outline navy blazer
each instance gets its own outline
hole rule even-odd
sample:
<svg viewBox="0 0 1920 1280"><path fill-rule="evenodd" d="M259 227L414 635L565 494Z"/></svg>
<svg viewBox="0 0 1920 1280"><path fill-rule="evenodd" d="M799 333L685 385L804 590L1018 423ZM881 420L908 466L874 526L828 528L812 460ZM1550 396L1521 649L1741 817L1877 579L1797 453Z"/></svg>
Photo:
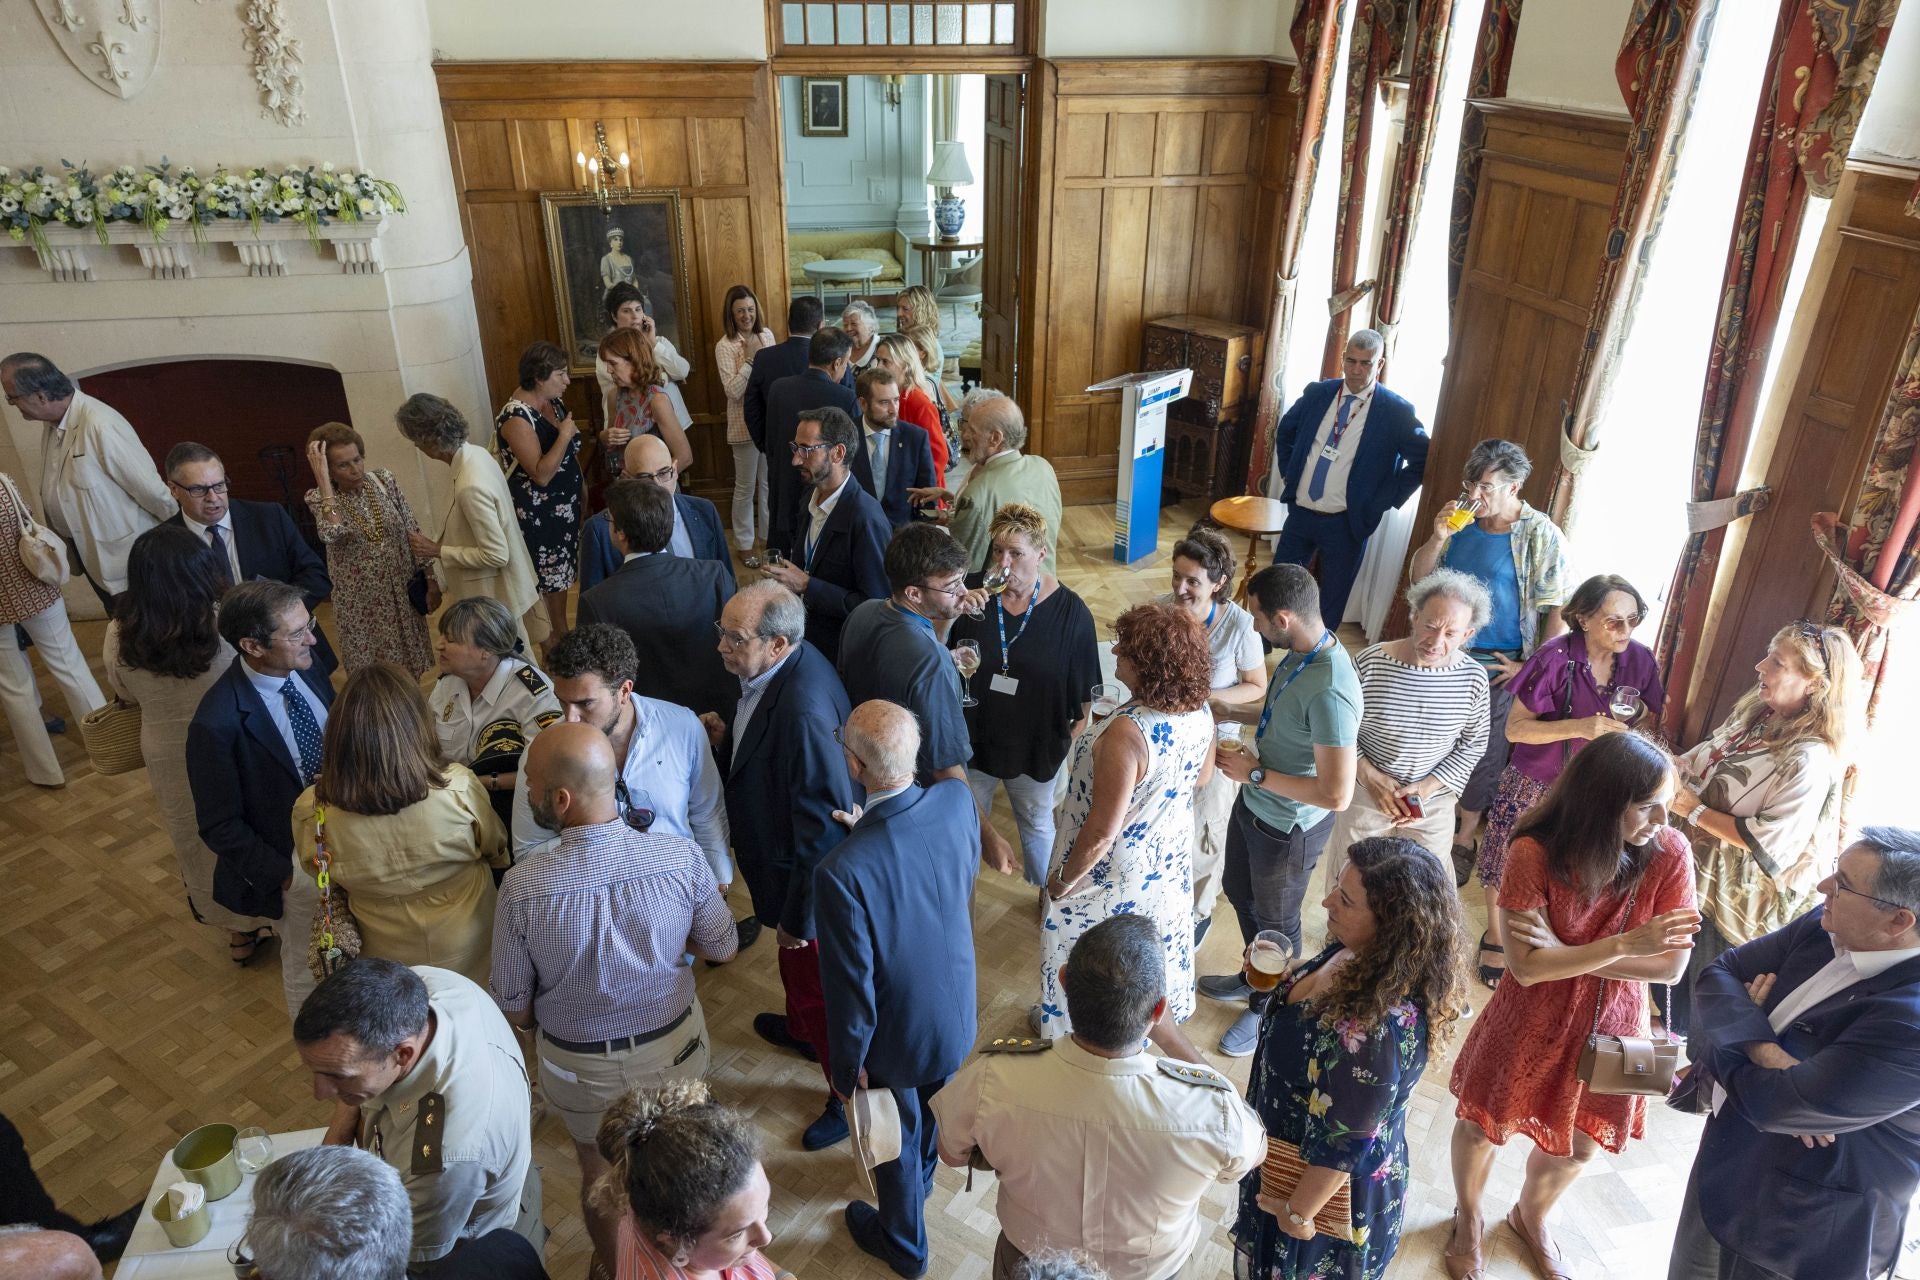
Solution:
<svg viewBox="0 0 1920 1280"><path fill-rule="evenodd" d="M916 1087L945 1081L969 1056L976 1034L976 985L970 902L978 867L980 833L977 809L966 783L949 778L926 788L915 785L870 807L842 843L824 858L815 874L816 911L834 1090L850 1097L863 1066L872 1086Z"/></svg>
<svg viewBox="0 0 1920 1280"><path fill-rule="evenodd" d="M806 638L831 663L838 665L840 637L849 613L868 599L885 599L890 593L883 560L893 529L878 501L857 483L847 483L825 522L810 560L805 560L804 542L809 518L804 509L792 558L810 574L803 598L807 610Z"/></svg>
<svg viewBox="0 0 1920 1280"><path fill-rule="evenodd" d="M800 374L808 370L811 335L795 335L774 346L757 351L750 362L749 382L743 398L743 414L751 440L764 453L768 452L765 435L768 393L773 383L783 378ZM847 374L842 379L842 384L852 391L854 384L854 370L850 362ZM784 464L787 458L773 459Z"/></svg>
<svg viewBox="0 0 1920 1280"><path fill-rule="evenodd" d="M1347 518L1355 539L1369 538L1386 512L1403 504L1421 485L1430 441L1410 402L1382 385L1376 385L1347 481ZM1290 505L1297 502L1297 491L1311 473L1313 446L1320 424L1344 379L1334 378L1310 384L1281 418L1276 433L1276 455L1284 483L1281 500Z"/></svg>
<svg viewBox="0 0 1920 1280"><path fill-rule="evenodd" d="M291 810L305 788L286 742L236 656L227 672L207 689L189 726L186 747L188 777L200 838L216 854L213 894L217 903L241 915L277 918L282 915L282 885L290 873L293 850ZM324 706L331 707L333 688L316 663L298 675ZM306 922L293 922L285 945L304 945Z"/></svg>
<svg viewBox="0 0 1920 1280"><path fill-rule="evenodd" d="M716 508L711 501L676 491L675 505L688 534L694 558L716 562L725 574L729 596L737 587L732 559ZM609 515L605 510L594 513L584 524L582 534L580 588L583 592L599 584L619 569L623 558L612 542Z"/></svg>
<svg viewBox="0 0 1920 1280"><path fill-rule="evenodd" d="M1708 1079L1719 1081L1729 1097L1702 1137L1696 1172L1701 1216L1714 1237L1738 1256L1780 1274L1854 1280L1883 1275L1896 1259L1908 1206L1920 1181L1920 957L1853 984L1803 1012L1776 1037L1768 1013L1834 958L1833 945L1817 907L1781 929L1724 954L1696 982L1689 1053L1697 1064L1683 1087L1705 1101ZM1785 1072L1751 1064L1744 1046L1774 1040L1801 1064ZM1744 984L1763 972L1777 978L1764 1009L1750 1000ZM1832 1146L1806 1148L1797 1135L1836 1134Z"/></svg>
<svg viewBox="0 0 1920 1280"><path fill-rule="evenodd" d="M721 744L719 762L727 776L725 794L734 853L758 919L802 939L814 936L812 872L848 832L831 815L834 810L850 810L857 794L834 734L851 712L847 695L833 666L809 642L800 642L770 680L744 730L735 724ZM733 734L741 733L738 752L734 751Z"/></svg>
<svg viewBox="0 0 1920 1280"><path fill-rule="evenodd" d="M840 408L857 422L860 416L854 391L828 378L825 371L809 368L800 374L779 380L768 392L764 450L769 462L769 527L766 546L783 550L791 558L796 558L799 539L804 530L806 489L793 465L792 448L800 412L826 407Z"/></svg>
<svg viewBox="0 0 1920 1280"><path fill-rule="evenodd" d="M314 552L283 505L234 498L228 504L242 580L271 579L298 587L310 612L332 595L332 585L324 561ZM339 665L335 654L316 620L314 629L316 657L328 675ZM182 513L176 511L167 522L185 527Z"/></svg>
<svg viewBox="0 0 1920 1280"><path fill-rule="evenodd" d="M853 474L867 492L878 499L892 528L897 529L914 521L914 509L907 492L910 487L927 488L935 485L931 447L926 431L913 423L898 421L892 430L887 456L887 475L883 486L876 488L863 426L862 439L849 462Z"/></svg>
<svg viewBox="0 0 1920 1280"><path fill-rule="evenodd" d="M710 561L657 553L626 561L615 573L579 597L578 624L606 623L621 628L632 640L638 657L634 692L685 707L698 714L710 710L729 717L739 696L738 681L723 666L716 644L716 624L724 606L734 593L731 578Z"/></svg>

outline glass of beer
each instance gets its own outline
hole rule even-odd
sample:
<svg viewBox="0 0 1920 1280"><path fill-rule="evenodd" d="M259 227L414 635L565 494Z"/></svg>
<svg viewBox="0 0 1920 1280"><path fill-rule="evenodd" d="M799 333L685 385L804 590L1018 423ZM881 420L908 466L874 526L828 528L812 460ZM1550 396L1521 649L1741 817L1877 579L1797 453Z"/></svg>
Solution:
<svg viewBox="0 0 1920 1280"><path fill-rule="evenodd" d="M1243 964L1243 977L1255 992L1268 992L1276 988L1285 974L1291 955L1291 948L1285 936L1277 931L1268 930L1257 933L1247 950Z"/></svg>
<svg viewBox="0 0 1920 1280"><path fill-rule="evenodd" d="M1094 723L1098 723L1114 713L1119 707L1125 703L1129 695L1124 686L1110 682L1104 682L1094 686L1090 692L1091 718Z"/></svg>

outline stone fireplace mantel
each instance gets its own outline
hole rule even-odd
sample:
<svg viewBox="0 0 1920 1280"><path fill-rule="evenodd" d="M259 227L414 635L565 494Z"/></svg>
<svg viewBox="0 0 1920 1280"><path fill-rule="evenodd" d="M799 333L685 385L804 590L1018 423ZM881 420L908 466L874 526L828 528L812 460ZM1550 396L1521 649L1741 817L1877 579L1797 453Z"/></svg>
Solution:
<svg viewBox="0 0 1920 1280"><path fill-rule="evenodd" d="M335 222L311 229L294 222L253 224L237 220L222 220L194 229L174 226L164 238L156 238L145 227L127 224L109 226L104 246L96 229L51 226L44 230L45 244L0 239L0 247L32 251L51 282L90 284L105 274L126 275L103 266L121 260L130 268L135 258L154 280L176 280L207 276L281 277L333 269L352 274L373 274L385 270L379 240L387 218L355 222ZM299 269L304 260L312 265L312 271Z"/></svg>

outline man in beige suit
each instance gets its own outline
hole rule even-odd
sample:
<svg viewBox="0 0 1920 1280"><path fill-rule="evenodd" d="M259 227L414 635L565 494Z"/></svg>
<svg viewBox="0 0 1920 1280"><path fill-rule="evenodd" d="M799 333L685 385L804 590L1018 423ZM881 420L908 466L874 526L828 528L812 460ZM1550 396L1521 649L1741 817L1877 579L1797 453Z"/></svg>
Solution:
<svg viewBox="0 0 1920 1280"><path fill-rule="evenodd" d="M110 406L85 394L45 356L22 351L0 359L0 385L7 403L28 420L45 424L40 492L47 524L66 540L96 591L111 608L111 598L127 589L127 556L134 538L175 513L176 506L152 459L125 418Z"/></svg>
<svg viewBox="0 0 1920 1280"><path fill-rule="evenodd" d="M452 497L439 542L417 531L407 536L415 554L438 558L446 602L480 595L497 599L516 617L526 658L534 660L533 642L545 642L551 631L540 599L531 559L516 520L511 492L500 464L488 451L468 441L468 425L457 409L441 397L418 392L396 410L396 424L402 435L428 456L452 467Z"/></svg>

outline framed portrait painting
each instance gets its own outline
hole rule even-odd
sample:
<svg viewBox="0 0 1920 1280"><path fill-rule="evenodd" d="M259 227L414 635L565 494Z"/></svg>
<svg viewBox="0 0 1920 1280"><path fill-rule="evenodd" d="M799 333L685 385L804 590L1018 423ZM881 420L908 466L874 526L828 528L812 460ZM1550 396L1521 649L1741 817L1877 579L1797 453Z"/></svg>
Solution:
<svg viewBox="0 0 1920 1280"><path fill-rule="evenodd" d="M801 130L802 136L848 137L848 76L801 77L802 114Z"/></svg>
<svg viewBox="0 0 1920 1280"><path fill-rule="evenodd" d="M689 303L684 233L679 195L674 190L642 190L604 208L593 194L578 191L541 193L541 203L560 328L560 346L569 353L573 373L592 373L600 338L609 326L602 306L606 292L619 282L633 283L647 296L658 333L682 347L681 317Z"/></svg>

